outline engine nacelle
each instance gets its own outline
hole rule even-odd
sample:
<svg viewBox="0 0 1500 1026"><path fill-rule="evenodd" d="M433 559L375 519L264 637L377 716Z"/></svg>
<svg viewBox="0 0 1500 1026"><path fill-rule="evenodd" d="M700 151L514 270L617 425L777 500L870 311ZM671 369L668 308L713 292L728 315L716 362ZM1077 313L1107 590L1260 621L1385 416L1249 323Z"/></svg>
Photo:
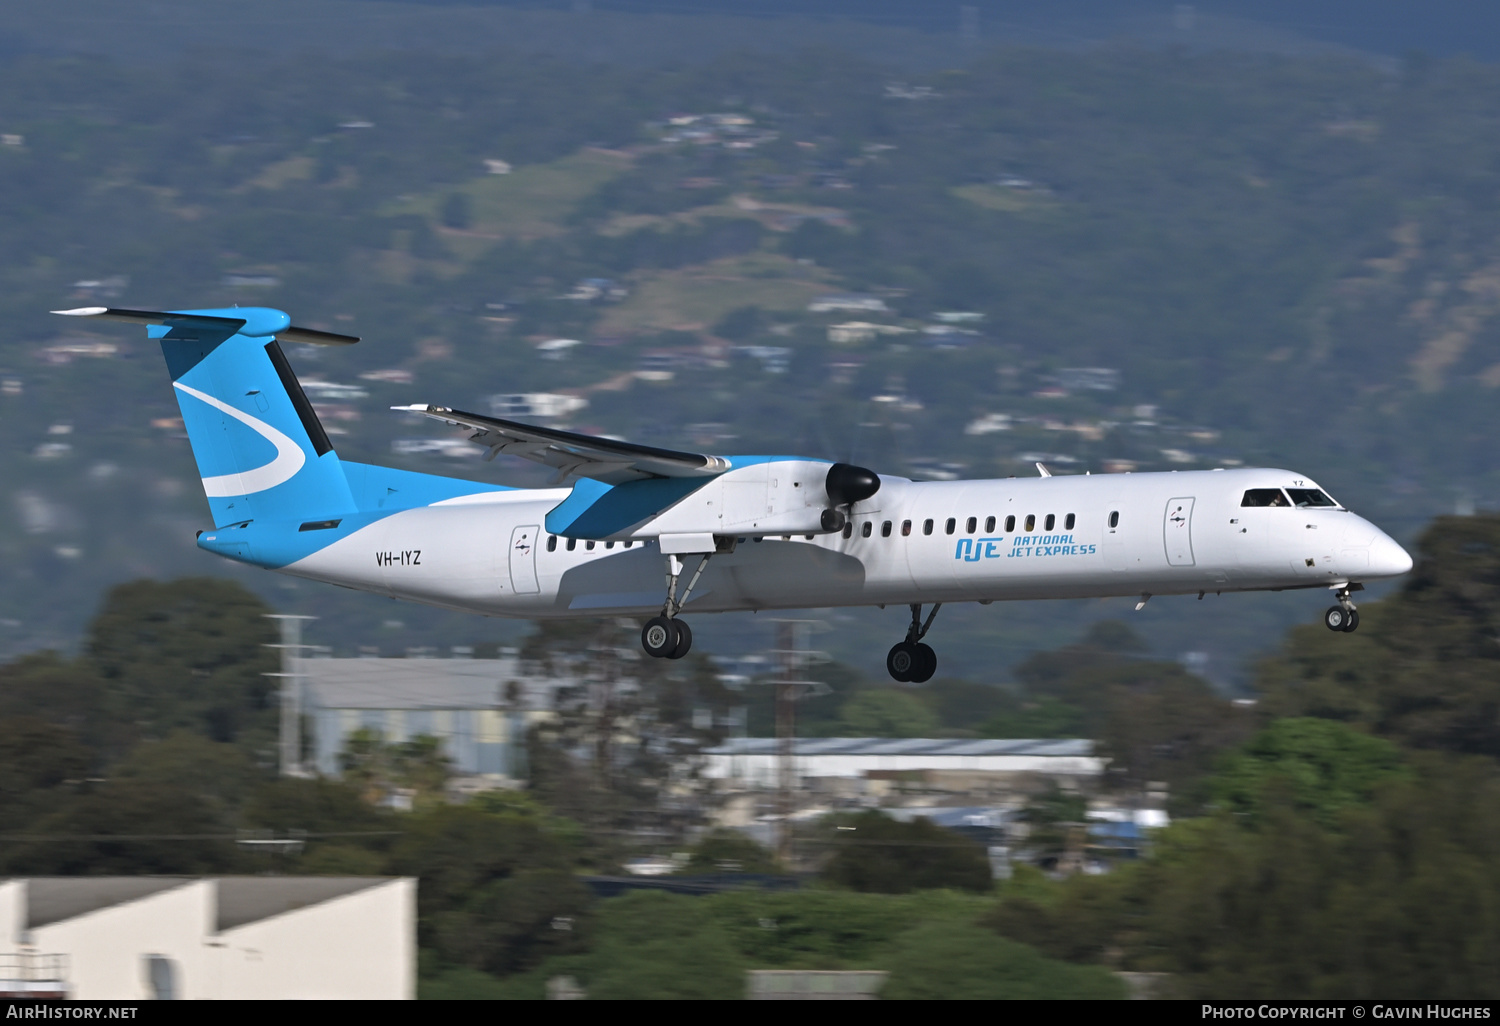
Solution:
<svg viewBox="0 0 1500 1026"><path fill-rule="evenodd" d="M731 469L711 480L667 479L645 480L610 486L587 480L578 482L572 495L547 516L548 531L571 536L604 540L647 539L663 535L826 534L843 530L851 506L877 492L880 480L873 472L849 465L807 460L762 458Z"/></svg>

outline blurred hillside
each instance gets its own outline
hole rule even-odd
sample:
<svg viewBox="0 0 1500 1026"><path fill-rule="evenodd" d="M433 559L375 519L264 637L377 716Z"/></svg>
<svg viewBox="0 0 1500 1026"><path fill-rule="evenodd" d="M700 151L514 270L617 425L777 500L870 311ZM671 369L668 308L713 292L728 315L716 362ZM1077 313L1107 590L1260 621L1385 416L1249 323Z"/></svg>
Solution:
<svg viewBox="0 0 1500 1026"><path fill-rule="evenodd" d="M230 62L192 50L154 65L31 53L0 63L0 580L0 652L71 644L105 584L145 575L239 574L193 548L207 514L155 351L125 328L82 328L44 311L94 303L149 307L273 305L310 325L366 336L353 350L291 354L341 453L351 458L523 484L542 483L532 466L488 465L439 429L385 412L392 403L432 401L712 452L806 452L921 478L1025 474L1039 458L1059 473L1255 464L1296 467L1405 541L1435 514L1500 503L1491 447L1500 374L1500 209L1500 72L1469 61L1411 58L1391 71L1359 59L1114 48L1081 53L1003 48L973 54L961 70L914 73L830 50L726 58L668 69L569 63L542 54L432 59L415 53ZM1317 597L1266 596L1155 603L1132 621L1160 653L1187 653L1222 682L1286 624L1317 615ZM318 632L337 647L439 645L514 637L514 629L259 575L240 575L280 607L324 616ZM944 669L987 677L1124 606L1073 603L943 612ZM852 659L882 649L900 617L840 612L828 643ZM724 650L764 645L752 618L704 623L702 643Z"/></svg>

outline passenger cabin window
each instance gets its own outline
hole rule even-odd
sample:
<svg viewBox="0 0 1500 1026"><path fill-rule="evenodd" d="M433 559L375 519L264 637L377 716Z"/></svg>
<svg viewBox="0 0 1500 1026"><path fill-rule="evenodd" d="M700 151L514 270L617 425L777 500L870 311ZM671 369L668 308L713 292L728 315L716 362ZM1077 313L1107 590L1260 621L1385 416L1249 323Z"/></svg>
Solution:
<svg viewBox="0 0 1500 1026"><path fill-rule="evenodd" d="M977 518L973 517L968 517L966 523L966 529L967 533L972 534L976 532L977 524Z"/></svg>
<svg viewBox="0 0 1500 1026"><path fill-rule="evenodd" d="M607 541L605 545L606 550L612 550L615 546L615 541Z"/></svg>
<svg viewBox="0 0 1500 1026"><path fill-rule="evenodd" d="M846 522L842 531L842 537L845 539L850 539L853 534L854 525L850 522Z"/></svg>
<svg viewBox="0 0 1500 1026"><path fill-rule="evenodd" d="M1109 514L1108 521L1108 526L1113 529L1118 526L1120 515L1118 511L1113 511Z"/></svg>
<svg viewBox="0 0 1500 1026"><path fill-rule="evenodd" d="M904 537L910 536L911 533L912 523L909 519L902 522L901 535Z"/></svg>
<svg viewBox="0 0 1500 1026"><path fill-rule="evenodd" d="M946 520L945 529L946 534L950 535L954 534L956 527L956 519L951 517Z"/></svg>
<svg viewBox="0 0 1500 1026"><path fill-rule="evenodd" d="M933 531L934 523L933 519L925 519L923 525L923 535L931 535Z"/></svg>
<svg viewBox="0 0 1500 1026"><path fill-rule="evenodd" d="M1025 519L1024 526L1025 532L1029 533L1035 531L1036 515L1027 515Z"/></svg>
<svg viewBox="0 0 1500 1026"><path fill-rule="evenodd" d="M1076 518L1074 514L1070 513L1065 517L1064 526L1065 530L1073 530L1076 522Z"/></svg>
<svg viewBox="0 0 1500 1026"><path fill-rule="evenodd" d="M884 521L881 530L881 535L884 539L890 537L892 533L892 521Z"/></svg>
<svg viewBox="0 0 1500 1026"><path fill-rule="evenodd" d="M552 552L556 551L557 545L557 536L549 534L546 547L548 552Z"/></svg>
<svg viewBox="0 0 1500 1026"><path fill-rule="evenodd" d="M1303 489L1289 488L1287 491L1295 508L1337 508L1337 504L1321 490L1315 489Z"/></svg>
<svg viewBox="0 0 1500 1026"><path fill-rule="evenodd" d="M1010 533L1014 532L1016 523L1016 519L1014 515L1008 515L1005 520L1005 532Z"/></svg>
<svg viewBox="0 0 1500 1026"><path fill-rule="evenodd" d="M862 538L869 538L872 534L873 522L864 522L861 532Z"/></svg>
<svg viewBox="0 0 1500 1026"><path fill-rule="evenodd" d="M1241 503L1242 507L1285 507L1290 505L1289 501L1279 488L1262 488L1260 489L1250 489L1245 492Z"/></svg>
<svg viewBox="0 0 1500 1026"><path fill-rule="evenodd" d="M592 540L588 540L585 544L586 550L591 551L595 550L596 542Z"/></svg>
<svg viewBox="0 0 1500 1026"><path fill-rule="evenodd" d="M577 544L577 538L568 538L566 544L566 550L571 552L576 550Z"/></svg>
<svg viewBox="0 0 1500 1026"><path fill-rule="evenodd" d="M996 524L996 518L993 516L989 516L985 522L985 532L988 534L994 532Z"/></svg>
<svg viewBox="0 0 1500 1026"><path fill-rule="evenodd" d="M1055 528L1056 518L1052 513L1045 516L1044 525L1044 531L1050 532Z"/></svg>

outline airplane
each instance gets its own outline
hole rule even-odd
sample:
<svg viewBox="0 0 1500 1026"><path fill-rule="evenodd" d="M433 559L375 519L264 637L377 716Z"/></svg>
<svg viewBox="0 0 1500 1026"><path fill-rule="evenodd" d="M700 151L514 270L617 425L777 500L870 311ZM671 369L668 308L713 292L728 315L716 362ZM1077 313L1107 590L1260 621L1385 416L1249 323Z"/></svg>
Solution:
<svg viewBox="0 0 1500 1026"><path fill-rule="evenodd" d="M692 647L692 632L682 613L898 605L911 612L905 636L888 651L887 669L896 682L925 683L938 667L935 650L924 641L942 604L1129 595L1141 609L1153 596L1323 588L1335 594L1323 621L1330 630L1350 633L1360 624L1352 593L1412 569L1411 555L1376 526L1342 506L1307 475L1278 468L1054 476L1039 462L1039 477L918 482L839 462L793 456L702 454L658 448L423 404L392 408L461 428L492 458L504 452L554 468L553 487L524 489L340 460L281 348L281 342L350 345L359 338L293 326L287 313L267 307L161 311L90 307L54 313L142 324L161 345L215 526L198 534L198 547L228 559L299 577L454 610L514 618L641 616L643 649L651 657L681 659Z"/></svg>

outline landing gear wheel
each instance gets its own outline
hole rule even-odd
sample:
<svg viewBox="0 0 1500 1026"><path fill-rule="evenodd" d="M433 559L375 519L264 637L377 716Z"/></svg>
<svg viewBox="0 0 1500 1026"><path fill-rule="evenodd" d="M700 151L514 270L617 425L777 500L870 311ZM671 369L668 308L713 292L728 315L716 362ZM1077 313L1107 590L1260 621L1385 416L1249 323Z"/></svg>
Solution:
<svg viewBox="0 0 1500 1026"><path fill-rule="evenodd" d="M912 683L924 683L931 679L935 673L937 665L937 657L935 651L929 646L924 643L917 643L914 647L918 657L916 664L908 679Z"/></svg>
<svg viewBox="0 0 1500 1026"><path fill-rule="evenodd" d="M911 682L913 672L919 668L921 659L917 645L909 642L900 642L890 649L887 659L887 668L891 677L898 682L904 683Z"/></svg>
<svg viewBox="0 0 1500 1026"><path fill-rule="evenodd" d="M691 629L685 621L673 619L672 622L676 629L678 637L677 644L666 657L675 660L680 659L687 655L691 649L693 638Z"/></svg>
<svg viewBox="0 0 1500 1026"><path fill-rule="evenodd" d="M675 650L679 641L678 623L664 616L657 616L648 620L642 631L641 638L643 648L648 655L657 658L669 657Z"/></svg>
<svg viewBox="0 0 1500 1026"><path fill-rule="evenodd" d="M1346 613L1347 619L1347 623L1341 630L1347 633L1355 631L1359 625L1359 614L1357 609L1350 608Z"/></svg>
<svg viewBox="0 0 1500 1026"><path fill-rule="evenodd" d="M1340 605L1330 606L1325 612L1324 617L1325 626L1330 630L1337 632L1346 632L1353 629L1349 624L1358 622L1354 618L1354 612Z"/></svg>

